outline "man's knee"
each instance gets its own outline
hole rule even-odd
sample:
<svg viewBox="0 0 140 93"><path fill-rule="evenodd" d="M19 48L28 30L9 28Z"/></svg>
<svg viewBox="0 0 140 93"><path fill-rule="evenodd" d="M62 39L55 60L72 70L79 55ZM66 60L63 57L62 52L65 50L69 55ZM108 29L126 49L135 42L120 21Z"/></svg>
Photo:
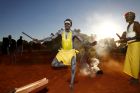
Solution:
<svg viewBox="0 0 140 93"><path fill-rule="evenodd" d="M75 73L76 61L76 57L74 56L71 61L71 72L74 73Z"/></svg>
<svg viewBox="0 0 140 93"><path fill-rule="evenodd" d="M56 67L58 62L59 61L55 58L54 58L51 64L52 67Z"/></svg>
<svg viewBox="0 0 140 93"><path fill-rule="evenodd" d="M58 61L57 58L54 58L54 59L51 64L52 67L64 67L65 65L61 62Z"/></svg>

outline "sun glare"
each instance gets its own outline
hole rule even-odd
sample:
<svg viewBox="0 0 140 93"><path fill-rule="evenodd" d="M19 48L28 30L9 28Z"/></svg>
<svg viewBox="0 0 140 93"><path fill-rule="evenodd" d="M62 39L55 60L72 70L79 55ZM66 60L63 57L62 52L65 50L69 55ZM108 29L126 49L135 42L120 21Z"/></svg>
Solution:
<svg viewBox="0 0 140 93"><path fill-rule="evenodd" d="M118 38L116 35L116 33L120 34L122 32L121 29L118 24L113 22L114 21L111 21L107 20L109 21L104 21L95 25L94 25L91 27L92 33L96 34L97 38L97 40L103 39L106 38L114 38L116 41Z"/></svg>
<svg viewBox="0 0 140 93"><path fill-rule="evenodd" d="M115 38L113 39L117 40L119 39L117 35L116 34L117 32L120 36L123 32L123 28L120 21L119 23L118 20L114 19L114 17L110 16L112 15L107 14L103 16L101 14L95 13L92 15L87 17L87 21L85 25L86 25L85 29L84 29L86 34L91 35L91 34L96 35L96 40L98 40L106 38Z"/></svg>

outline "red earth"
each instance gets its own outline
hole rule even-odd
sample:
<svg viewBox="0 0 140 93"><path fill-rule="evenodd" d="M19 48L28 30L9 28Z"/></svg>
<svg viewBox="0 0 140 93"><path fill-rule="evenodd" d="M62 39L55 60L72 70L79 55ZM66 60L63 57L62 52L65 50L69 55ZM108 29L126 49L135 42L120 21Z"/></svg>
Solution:
<svg viewBox="0 0 140 93"><path fill-rule="evenodd" d="M55 69L51 67L51 62L54 57L55 57L55 53L48 52L44 51L46 52L41 52L25 53L24 52L22 56L16 56L16 62L12 62L10 57L1 55L0 58L0 93L7 93L15 88L17 88L23 86L41 79L45 77L48 78L49 81L47 85L48 91L47 93L71 93L69 86L70 80L70 68L60 68ZM131 78L122 72L124 59L124 55L118 54L113 54L113 56L107 58L101 59L101 64L100 66L104 73L103 75L99 75L92 78L87 76L82 76L79 72L78 64L76 73L75 84L73 92L76 93L140 93L140 84L134 85L133 85L129 83L129 78Z"/></svg>

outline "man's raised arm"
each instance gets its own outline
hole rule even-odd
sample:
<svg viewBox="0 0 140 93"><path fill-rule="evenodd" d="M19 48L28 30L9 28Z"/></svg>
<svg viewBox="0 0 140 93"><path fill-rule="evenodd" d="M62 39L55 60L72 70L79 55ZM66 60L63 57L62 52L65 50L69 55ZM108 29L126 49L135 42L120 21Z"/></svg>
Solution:
<svg viewBox="0 0 140 93"><path fill-rule="evenodd" d="M56 33L52 35L52 32L51 35L52 36L39 40L40 42L51 41L60 35L61 35L62 31L62 28L60 31L59 29L57 33L56 31Z"/></svg>

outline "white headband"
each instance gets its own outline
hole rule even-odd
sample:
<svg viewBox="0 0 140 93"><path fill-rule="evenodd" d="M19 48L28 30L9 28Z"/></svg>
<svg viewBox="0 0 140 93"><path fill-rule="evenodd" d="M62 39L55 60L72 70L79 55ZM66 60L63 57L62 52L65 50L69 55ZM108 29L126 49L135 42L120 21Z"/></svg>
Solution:
<svg viewBox="0 0 140 93"><path fill-rule="evenodd" d="M71 24L71 22L69 21L65 21L65 23L67 23Z"/></svg>

